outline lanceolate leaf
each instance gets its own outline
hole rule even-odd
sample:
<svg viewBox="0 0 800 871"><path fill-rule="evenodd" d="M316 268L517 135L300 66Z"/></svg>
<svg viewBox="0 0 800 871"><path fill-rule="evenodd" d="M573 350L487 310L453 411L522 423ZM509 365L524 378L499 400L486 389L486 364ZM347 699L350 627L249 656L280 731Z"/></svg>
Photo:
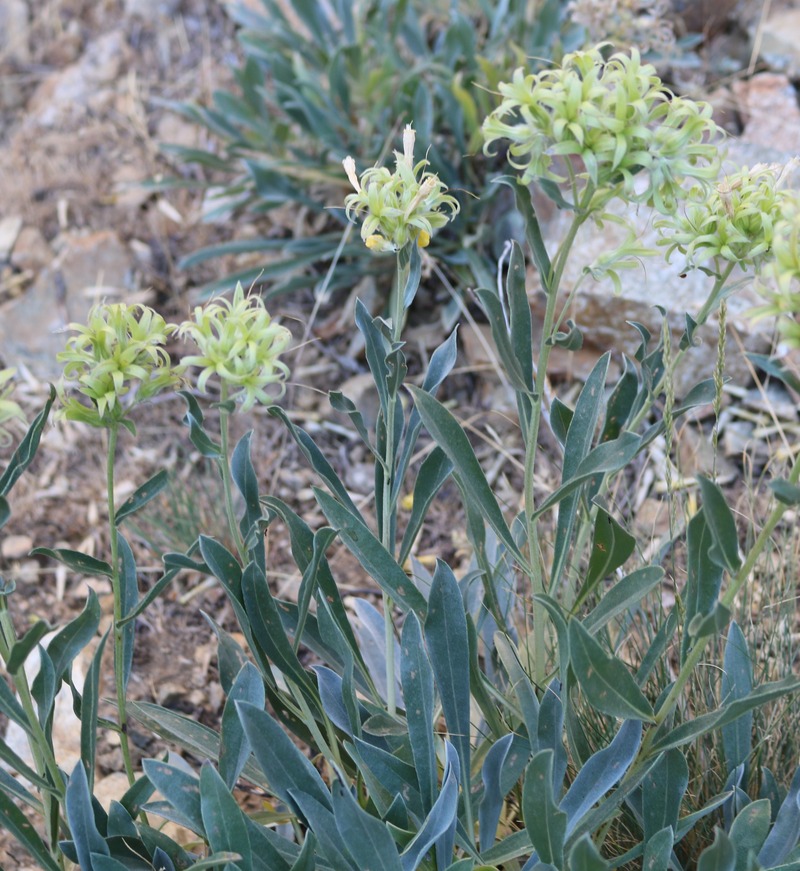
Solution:
<svg viewBox="0 0 800 871"><path fill-rule="evenodd" d="M624 563L633 552L636 543L634 538L622 528L618 522L605 511L601 509L597 512L591 554L587 574L578 596L582 601L598 582L611 574Z"/></svg>
<svg viewBox="0 0 800 871"><path fill-rule="evenodd" d="M410 553L417 535L422 526L429 507L434 498L452 472L453 464L442 449L436 446L423 462L418 474L413 491L413 506L403 538L399 553L398 561L402 566Z"/></svg>
<svg viewBox="0 0 800 871"><path fill-rule="evenodd" d="M732 622L728 633L723 662L723 672L721 682L721 702L725 703L746 697L752 690L752 667L747 640L736 622ZM726 765L729 773L742 763L746 763L752 748L752 733L753 715L751 711L744 714L738 719L721 728Z"/></svg>
<svg viewBox="0 0 800 871"><path fill-rule="evenodd" d="M758 854L758 859L765 867L769 868L782 862L794 848L797 844L800 836L800 768L794 776L787 794L780 808L776 819L771 830Z"/></svg>
<svg viewBox="0 0 800 871"><path fill-rule="evenodd" d="M768 799L760 799L752 802L742 809L733 821L729 834L731 840L736 850L737 858L737 866L745 867L745 861L750 850L757 855L761 849L769 833L771 821L770 803Z"/></svg>
<svg viewBox="0 0 800 871"><path fill-rule="evenodd" d="M34 859L39 867L47 871L61 871L60 866L54 861L38 833L32 824L4 790L0 788L0 828L15 837Z"/></svg>
<svg viewBox="0 0 800 871"><path fill-rule="evenodd" d="M149 502L165 489L169 480L169 473L162 469L134 492L115 512L115 521L118 525L123 520L137 511Z"/></svg>
<svg viewBox="0 0 800 871"><path fill-rule="evenodd" d="M559 805L559 809L567 815L566 835L570 834L583 816L595 803L623 777L636 755L641 741L642 725L639 720L627 720L620 728L609 746L595 753L582 767Z"/></svg>
<svg viewBox="0 0 800 871"><path fill-rule="evenodd" d="M668 871L673 847L674 835L672 827L666 827L658 832L646 841L644 848L644 856L642 868L648 871Z"/></svg>
<svg viewBox="0 0 800 871"><path fill-rule="evenodd" d="M336 823L350 853L360 869L370 869L370 871L402 871L402 867L394 840L384 822L361 809L346 787L338 782L333 789L333 804Z"/></svg>
<svg viewBox="0 0 800 871"><path fill-rule="evenodd" d="M735 849L727 835L721 829L716 829L713 844L704 850L700 856L697 867L698 871L735 871L736 857Z"/></svg>
<svg viewBox="0 0 800 871"><path fill-rule="evenodd" d="M472 447L462 427L449 411L427 392L415 387L409 386L419 413L430 434L450 459L468 496L479 506L484 517L520 565L525 566L525 561L508 527L492 490L485 476Z"/></svg>
<svg viewBox="0 0 800 871"><path fill-rule="evenodd" d="M80 718L81 724L81 757L87 772L89 789L93 791L96 749L101 667L103 654L108 635L108 631L101 639L86 675L82 694Z"/></svg>
<svg viewBox="0 0 800 871"><path fill-rule="evenodd" d="M681 660L684 661L691 647L691 637L688 631L689 624L697 615L706 616L712 612L720 591L723 569L710 559L710 553L713 543L713 538L705 516L704 507L690 521L687 528L687 579L683 597L686 611L681 649Z"/></svg>
<svg viewBox="0 0 800 871"><path fill-rule="evenodd" d="M200 781L195 775L173 764L152 759L147 759L142 762L145 774L169 805L175 808L189 827L198 834L203 835L204 825L201 806Z"/></svg>
<svg viewBox="0 0 800 871"><path fill-rule="evenodd" d="M501 773L513 739L514 735L510 733L505 735L490 747L485 757L481 772L484 787L484 791L479 810L479 828L481 849L484 851L494 844L497 829L505 797L501 787Z"/></svg>
<svg viewBox="0 0 800 871"><path fill-rule="evenodd" d="M645 596L649 594L663 578L664 570L659 566L648 566L636 570L619 581L612 587L605 591L597 606L593 610L583 621L583 625L593 636L613 618L637 606Z"/></svg>
<svg viewBox="0 0 800 871"><path fill-rule="evenodd" d="M469 652L465 612L460 589L451 568L439 560L435 571L428 601L428 612L424 626L424 633L450 739L458 751L465 794L469 797L471 764Z"/></svg>
<svg viewBox="0 0 800 871"><path fill-rule="evenodd" d="M109 848L97 828L85 770L82 762L78 760L67 784L65 799L66 814L72 836L80 867L86 869L92 869L91 853L110 855Z"/></svg>
<svg viewBox="0 0 800 871"><path fill-rule="evenodd" d="M436 798L438 787L438 777L433 726L434 710L434 681L432 668L423 644L422 631L417 616L412 613L407 617L403 627L401 645L401 679L411 748L424 809L426 813L430 811Z"/></svg>
<svg viewBox="0 0 800 871"><path fill-rule="evenodd" d="M294 805L289 791L303 792L330 810L331 806L330 795L316 769L273 718L265 711L245 702L236 703L244 729L259 765L264 773L273 792L286 803Z"/></svg>
<svg viewBox="0 0 800 871"><path fill-rule="evenodd" d="M417 614L420 619L424 619L427 607L425 600L402 569L368 527L354 514L328 494L315 488L315 495L328 521L368 573L395 602Z"/></svg>
<svg viewBox="0 0 800 871"><path fill-rule="evenodd" d="M449 763L445 769L440 793L433 807L415 836L401 856L401 860L403 871L415 871L428 850L444 836L455 828L458 802L458 779L455 767Z"/></svg>
<svg viewBox="0 0 800 871"><path fill-rule="evenodd" d="M562 484L575 477L580 466L589 453L591 447L601 410L604 404L604 389L611 355L607 353L600 358L587 379L578 399L565 441L562 473ZM578 494L576 489L561 501L559 508L551 576L551 583L557 585L566 560L578 505Z"/></svg>
<svg viewBox="0 0 800 871"><path fill-rule="evenodd" d="M526 829L541 861L560 868L563 863L563 853L567 822L567 814L557 808L553 792L553 751L544 750L535 755L527 767L523 787L522 808Z"/></svg>
<svg viewBox="0 0 800 871"><path fill-rule="evenodd" d="M539 716L540 706L530 678L520 662L517 650L507 636L499 632L494 635L495 647L500 657L509 679L511 688L514 692L517 698L531 745L536 748L539 725Z"/></svg>
<svg viewBox="0 0 800 871"><path fill-rule="evenodd" d="M700 736L715 730L735 720L744 713L783 696L797 691L800 687L800 679L790 676L778 681L761 684L745 697L722 706L715 711L685 722L674 728L653 744L651 748L654 752L681 746Z"/></svg>
<svg viewBox="0 0 800 871"><path fill-rule="evenodd" d="M718 485L706 478L698 475L698 480L701 489L705 514L714 542L714 546L709 553L709 558L716 564L733 573L737 571L741 565L741 558L739 554L738 536L733 515Z"/></svg>
<svg viewBox="0 0 800 871"><path fill-rule="evenodd" d="M569 625L571 661L581 688L589 702L602 712L623 719L653 720L653 712L651 706L636 683L630 671L619 659L606 653L604 649L577 620L572 620Z"/></svg>
<svg viewBox="0 0 800 871"><path fill-rule="evenodd" d="M241 860L235 866L245 871L252 869L252 852L244 816L228 787L210 763L204 763L200 778L200 804L205 833L212 851L236 853L240 854Z"/></svg>
<svg viewBox="0 0 800 871"><path fill-rule="evenodd" d="M676 832L680 807L687 788L689 776L688 766L684 754L676 748L665 753L644 779L642 787L642 813L644 824L644 838L645 844L658 832L669 825Z"/></svg>
<svg viewBox="0 0 800 871"><path fill-rule="evenodd" d="M107 562L73 550L62 548L55 549L40 547L31 551L31 555L37 555L46 556L61 562L76 573L111 577L112 572L111 567Z"/></svg>
<svg viewBox="0 0 800 871"><path fill-rule="evenodd" d="M219 768L220 775L229 789L233 788L250 754L250 746L245 736L235 705L236 701L245 701L263 710L265 703L265 691L263 681L257 668L251 662L246 662L241 669L230 690L223 711L221 726Z"/></svg>

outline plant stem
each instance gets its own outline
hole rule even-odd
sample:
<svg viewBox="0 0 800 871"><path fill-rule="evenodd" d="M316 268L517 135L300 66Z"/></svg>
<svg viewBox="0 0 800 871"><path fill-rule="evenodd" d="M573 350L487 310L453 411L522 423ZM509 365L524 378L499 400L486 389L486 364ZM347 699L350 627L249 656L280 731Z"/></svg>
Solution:
<svg viewBox="0 0 800 871"><path fill-rule="evenodd" d="M233 503L233 486L230 469L229 444L229 425L230 413L225 406L228 400L227 384L223 381L221 386L220 403L220 418L221 456L218 461L223 482L224 498L226 515L229 531L237 553L244 566L247 561L247 553L236 518Z"/></svg>
<svg viewBox="0 0 800 871"><path fill-rule="evenodd" d="M124 651L124 628L120 624L123 618L122 607L122 592L120 580L118 528L116 523L114 487L115 477L115 457L119 428L119 424L115 421L108 427L108 442L106 476L112 575L111 582L114 604L114 667L120 734L120 744L125 772L131 785L135 780L127 732L127 717Z"/></svg>
<svg viewBox="0 0 800 871"><path fill-rule="evenodd" d="M395 458L396 445L394 444L396 392L390 391L385 423L385 449L383 457L383 484L381 498L381 542L394 559L395 550L393 514L394 508L392 497L396 465ZM395 669L394 652L395 639L392 597L384 594L384 649L386 665L386 680L387 706L389 715L393 717L396 711ZM408 266L402 265L400 251L396 257L396 279L392 301L392 319L391 339L393 345L399 341L404 318L404 302L403 298L405 283L408 273Z"/></svg>
<svg viewBox="0 0 800 871"><path fill-rule="evenodd" d="M526 451L524 473L524 502L529 553L531 589L534 596L545 593L535 512L534 474L548 362L552 346L549 342L555 320L559 289L570 251L574 243L578 230L589 214L580 209L574 217L567 234L556 256L550 276L541 276L547 295L547 299L538 358L536 364L535 393L528 430L525 434ZM534 681L539 686L543 685L546 672L546 657L544 632L546 615L544 606L534 600L532 605L534 629Z"/></svg>

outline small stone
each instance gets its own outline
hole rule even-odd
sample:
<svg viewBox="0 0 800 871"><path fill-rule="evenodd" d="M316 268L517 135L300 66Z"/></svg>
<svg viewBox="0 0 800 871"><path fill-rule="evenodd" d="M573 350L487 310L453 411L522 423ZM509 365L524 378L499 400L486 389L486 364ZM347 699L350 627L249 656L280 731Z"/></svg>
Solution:
<svg viewBox="0 0 800 871"><path fill-rule="evenodd" d="M782 9L776 8L763 25L761 36L760 55L774 68L783 70L793 77L800 69L800 8L788 8Z"/></svg>
<svg viewBox="0 0 800 871"><path fill-rule="evenodd" d="M39 229L34 226L23 226L14 245L10 260L12 266L21 271L29 271L36 273L51 263L54 258L54 253Z"/></svg>
<svg viewBox="0 0 800 871"><path fill-rule="evenodd" d="M744 126L740 139L744 142L794 155L800 140L800 110L798 106L797 93L789 79L783 74L765 72L754 76L748 80L733 82L732 89L739 102L740 113Z"/></svg>
<svg viewBox="0 0 800 871"><path fill-rule="evenodd" d="M33 546L33 541L31 537L23 534L17 534L15 535L9 535L4 538L0 547L0 551L5 559L12 560L18 560L28 555Z"/></svg>
<svg viewBox="0 0 800 871"><path fill-rule="evenodd" d="M51 75L39 86L31 99L25 124L29 127L55 127L63 124L69 119L82 116L91 107L97 108L120 75L130 55L124 33L118 29L103 36L91 43L77 62Z"/></svg>

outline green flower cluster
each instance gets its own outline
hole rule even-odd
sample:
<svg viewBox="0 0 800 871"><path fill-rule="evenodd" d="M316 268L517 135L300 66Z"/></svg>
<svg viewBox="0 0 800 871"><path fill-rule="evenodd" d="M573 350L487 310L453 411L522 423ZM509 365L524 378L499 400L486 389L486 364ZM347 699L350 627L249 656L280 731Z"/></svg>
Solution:
<svg viewBox="0 0 800 871"><path fill-rule="evenodd" d="M688 194L683 186L687 180L714 181L720 165L718 150L723 135L708 104L677 97L665 88L652 65L643 63L635 48L630 55L618 53L605 60L600 46L566 55L562 66L529 76L518 68L509 82L498 85L503 101L483 122L486 154L498 140L508 140L508 161L523 172L522 183L543 179L561 183L569 180L578 196L589 190L591 210L602 208L613 196L620 195L631 201L648 203L664 214L670 214Z"/></svg>
<svg viewBox="0 0 800 871"><path fill-rule="evenodd" d="M183 357L183 365L203 367L198 379L198 389L204 391L210 375L217 375L222 382L225 393L231 388L230 398L242 401L242 411L250 410L256 402L269 405L284 392L284 387L281 383L288 374L288 367L277 358L289 345L291 335L287 329L272 320L261 297L256 295L245 296L241 284L237 284L232 301L220 298L194 310L193 319L182 324L179 331L193 340L199 350L199 354ZM265 389L280 385L278 396Z"/></svg>
<svg viewBox="0 0 800 871"><path fill-rule="evenodd" d="M721 259L738 265L744 269L751 267L758 269L773 252L775 228L793 195L780 187L790 167L760 164L750 168L746 167L724 178L715 188L698 192L698 199L688 204L682 213L678 212L656 223L662 234L659 244L668 245L667 258L676 250L685 255L690 267L711 260ZM705 193L704 200L699 200L700 193Z"/></svg>
<svg viewBox="0 0 800 871"><path fill-rule="evenodd" d="M70 324L69 328L78 334L67 340L66 349L56 356L64 365L64 380L75 383L79 392L92 402L88 407L76 397L67 396L64 382L58 388L63 407L60 416L100 427L121 423L131 426L126 416L133 404L148 399L177 382L179 377L164 346L168 337L178 328L165 322L163 318L146 305L97 304L90 311L86 325Z"/></svg>
<svg viewBox="0 0 800 871"><path fill-rule="evenodd" d="M345 207L348 218L354 222L357 215L366 214L361 231L362 238L369 249L377 253L397 251L413 240L422 247L427 246L434 231L446 225L459 211L459 204L454 197L446 193L447 189L436 174L424 171L430 162L424 160L414 163L415 130L407 124L403 137L403 155L395 151L396 167L393 173L384 167L374 167L365 171L359 180L353 158L348 156L343 162L346 174L355 191L345 198Z"/></svg>
<svg viewBox="0 0 800 871"><path fill-rule="evenodd" d="M10 441L11 437L4 425L14 419L25 420L24 415L19 405L10 397L14 389L13 378L16 373L16 368L6 368L0 370L0 445L7 445Z"/></svg>
<svg viewBox="0 0 800 871"><path fill-rule="evenodd" d="M773 261L768 272L774 281L773 289L765 293L769 302L755 312L759 316L769 316L776 317L778 327L785 341L792 347L800 349L800 196L795 191L793 196L787 196L783 206L781 217L775 224L772 246Z"/></svg>

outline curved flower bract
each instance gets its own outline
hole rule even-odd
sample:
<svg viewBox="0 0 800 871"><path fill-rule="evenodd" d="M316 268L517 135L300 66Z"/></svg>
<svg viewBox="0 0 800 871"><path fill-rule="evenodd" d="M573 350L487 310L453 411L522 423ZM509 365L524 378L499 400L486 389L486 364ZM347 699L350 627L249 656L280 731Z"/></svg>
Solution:
<svg viewBox="0 0 800 871"><path fill-rule="evenodd" d="M183 365L202 367L197 386L200 391L205 391L208 379L215 374L223 384L225 391L232 389L229 397L241 401L243 410L248 411L257 402L268 405L283 394L285 388L282 382L289 372L288 367L277 358L288 346L291 339L290 332L271 318L261 297L256 295L245 295L241 284L237 284L232 300L218 298L194 310L193 319L182 324L179 330L181 335L190 337L197 346L199 354L183 357ZM275 394L273 385L279 385L279 394Z"/></svg>
<svg viewBox="0 0 800 871"><path fill-rule="evenodd" d="M767 316L777 317L777 325L784 340L793 348L800 348L800 197L795 191L793 196L788 196L783 205L781 218L775 222L772 251L773 261L768 271L774 281L774 288L764 294L768 299L767 304L756 310L755 314L762 317Z"/></svg>
<svg viewBox="0 0 800 871"><path fill-rule="evenodd" d="M11 437L4 425L13 419L26 420L22 410L18 404L10 398L14 389L13 378L16 373L16 368L5 368L0 370L0 445L6 445L10 443Z"/></svg>
<svg viewBox="0 0 800 871"><path fill-rule="evenodd" d="M667 257L677 250L686 256L689 267L714 259L719 259L734 263L745 269L749 267L760 269L766 259L774 256L775 229L792 200L791 192L781 188L782 182L793 168L791 163L786 166L758 164L725 176L717 186L706 193L704 199L689 203L682 214L678 213L656 223L662 234L660 244L668 246Z"/></svg>
<svg viewBox="0 0 800 871"><path fill-rule="evenodd" d="M522 172L522 184L541 178L561 184L569 180L578 196L588 189L593 196L590 208L600 210L611 197L621 195L633 202L646 202L667 215L688 195L683 185L687 180L709 182L716 178L720 163L718 149L723 133L712 119L711 105L673 96L665 87L652 65L643 63L636 48L629 55L618 53L605 60L600 46L566 55L562 65L530 76L517 68L511 82L498 85L503 102L483 122L486 154L499 139L508 141L508 162Z"/></svg>
<svg viewBox="0 0 800 871"><path fill-rule="evenodd" d="M108 304L102 303L90 309L86 325L70 324L68 328L78 334L67 340L66 349L57 355L57 359L64 363L63 380L58 389L62 404L61 417L103 427L124 421L132 405L150 398L178 382L178 373L173 367L165 347L168 336L178 329L146 305ZM91 404L87 406L74 397L69 397L64 382L74 382L77 391L89 399Z"/></svg>
<svg viewBox="0 0 800 871"><path fill-rule="evenodd" d="M360 234L366 246L375 253L395 252L414 240L420 247L427 247L434 231L441 228L454 218L460 209L457 199L446 193L447 189L436 174L425 171L430 162L424 160L414 163L415 131L407 124L403 138L403 155L395 151L396 167L393 173L384 167L372 167L358 176L353 158L346 157L342 165L355 192L345 197L346 216L353 222L357 216L365 215Z"/></svg>

